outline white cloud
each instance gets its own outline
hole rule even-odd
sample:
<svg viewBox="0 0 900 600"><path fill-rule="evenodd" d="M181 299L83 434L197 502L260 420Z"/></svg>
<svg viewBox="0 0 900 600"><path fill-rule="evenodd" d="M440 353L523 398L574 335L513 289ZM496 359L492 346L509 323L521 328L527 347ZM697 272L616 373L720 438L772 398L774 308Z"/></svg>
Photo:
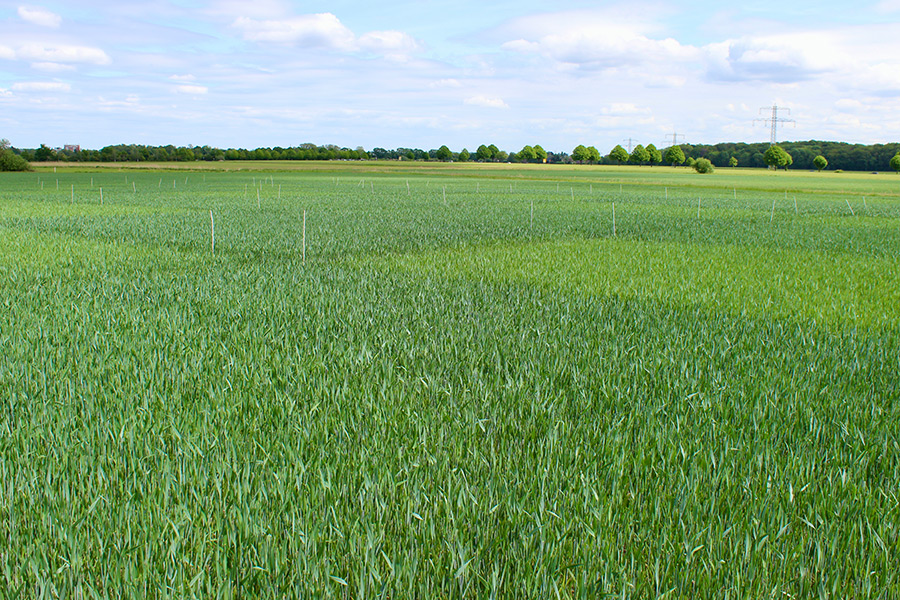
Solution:
<svg viewBox="0 0 900 600"><path fill-rule="evenodd" d="M170 80L181 82L191 82L196 81L196 77L190 73L185 75L174 75L170 76Z"/></svg>
<svg viewBox="0 0 900 600"><path fill-rule="evenodd" d="M429 87L433 89L452 88L459 88L463 85L456 79L450 78L446 78L448 79L443 79L429 83Z"/></svg>
<svg viewBox="0 0 900 600"><path fill-rule="evenodd" d="M13 60L16 58L16 54L14 50L6 46L0 46L0 59Z"/></svg>
<svg viewBox="0 0 900 600"><path fill-rule="evenodd" d="M13 91L22 92L67 92L71 90L71 86L69 84L60 82L21 82L13 84L12 89Z"/></svg>
<svg viewBox="0 0 900 600"><path fill-rule="evenodd" d="M82 46L65 45L47 46L39 44L28 44L19 48L17 56L22 59L38 62L71 63L82 63L104 65L111 63L110 57L102 50L97 48Z"/></svg>
<svg viewBox="0 0 900 600"><path fill-rule="evenodd" d="M419 42L409 35L403 32L397 31L373 31L360 36L358 43L360 48L374 52L396 54L396 53L407 54L420 50L420 46Z"/></svg>
<svg viewBox="0 0 900 600"><path fill-rule="evenodd" d="M4 88L0 88L0 97L7 97L12 96L12 92L9 90Z"/></svg>
<svg viewBox="0 0 900 600"><path fill-rule="evenodd" d="M502 109L508 109L509 107L503 99L498 97L487 97L489 96L478 95L464 99L464 104L468 105Z"/></svg>
<svg viewBox="0 0 900 600"><path fill-rule="evenodd" d="M174 88L176 93L192 95L204 95L208 93L208 89L206 86L198 85L179 85Z"/></svg>
<svg viewBox="0 0 900 600"><path fill-rule="evenodd" d="M708 45L705 49L709 64L708 74L713 80L726 81L767 81L777 83L792 83L806 80L812 77L841 69L848 64L848 58L836 36L823 33L793 33L789 35L746 37Z"/></svg>
<svg viewBox="0 0 900 600"><path fill-rule="evenodd" d="M67 65L53 62L37 62L31 64L31 67L37 70L48 72L53 72L70 71L75 70L75 67L71 65Z"/></svg>
<svg viewBox="0 0 900 600"><path fill-rule="evenodd" d="M883 0L875 6L877 12L884 13L889 13L900 12L900 0Z"/></svg>
<svg viewBox="0 0 900 600"><path fill-rule="evenodd" d="M700 55L696 48L682 44L671 38L655 39L647 35L655 27L639 21L610 13L577 11L521 19L508 26L509 33L517 37L502 44L502 48L513 52L538 54L555 61L592 69L611 69L648 62L664 60L688 61Z"/></svg>
<svg viewBox="0 0 900 600"><path fill-rule="evenodd" d="M351 50L355 48L355 36L336 16L330 13L303 15L280 20L256 20L240 16L232 25L243 32L244 39L251 41L287 43L309 48L321 47L342 50Z"/></svg>
<svg viewBox="0 0 900 600"><path fill-rule="evenodd" d="M646 108L639 107L632 103L613 103L600 109L600 113L606 115L614 115L621 116L643 114L648 114L650 111Z"/></svg>
<svg viewBox="0 0 900 600"><path fill-rule="evenodd" d="M62 18L58 15L42 8L31 8L21 5L18 9L18 14L21 19L36 25L53 28L57 28L61 25Z"/></svg>

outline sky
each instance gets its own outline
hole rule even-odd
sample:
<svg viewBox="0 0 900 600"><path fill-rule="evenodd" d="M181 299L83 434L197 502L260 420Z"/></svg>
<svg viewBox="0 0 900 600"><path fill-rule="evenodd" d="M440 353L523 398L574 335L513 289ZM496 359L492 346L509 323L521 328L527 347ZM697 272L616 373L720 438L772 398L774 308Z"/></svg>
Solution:
<svg viewBox="0 0 900 600"><path fill-rule="evenodd" d="M755 119L770 117L773 104L787 121L778 129L778 140L822 140L869 144L900 141L900 0L730 3L702 0L678 3L639 0L590 2L427 0L389 2L256 0L48 1L30 5L0 0L0 136L20 148L74 144L97 149L110 144L190 145L226 148L287 147L309 142L355 148L435 148L445 144L455 151L492 143L511 152L536 143L551 151L571 152L577 144L594 145L604 154L617 144L653 144L769 141L770 127Z"/></svg>

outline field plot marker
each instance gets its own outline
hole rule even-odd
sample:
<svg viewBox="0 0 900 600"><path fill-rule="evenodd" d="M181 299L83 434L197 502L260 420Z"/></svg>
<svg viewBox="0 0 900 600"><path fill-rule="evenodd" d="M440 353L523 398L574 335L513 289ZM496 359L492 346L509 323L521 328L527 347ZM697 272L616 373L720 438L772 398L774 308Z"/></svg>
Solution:
<svg viewBox="0 0 900 600"><path fill-rule="evenodd" d="M665 199L668 200L668 189L666 186L665 191Z"/></svg>
<svg viewBox="0 0 900 600"><path fill-rule="evenodd" d="M99 188L100 196L100 204L103 205L103 195L102 188L103 187Z"/></svg>
<svg viewBox="0 0 900 600"><path fill-rule="evenodd" d="M698 206L697 215L698 219L700 218L701 210L701 199L702 198L698 197Z"/></svg>
<svg viewBox="0 0 900 600"><path fill-rule="evenodd" d="M215 246L215 232L213 212L214 211L210 210L211 232L211 253L214 254Z"/></svg>
<svg viewBox="0 0 900 600"><path fill-rule="evenodd" d="M281 184L279 184L278 191L278 200L280 200L281 194Z"/></svg>
<svg viewBox="0 0 900 600"><path fill-rule="evenodd" d="M56 188L58 192L59 189L59 182L57 178L56 180Z"/></svg>
<svg viewBox="0 0 900 600"><path fill-rule="evenodd" d="M132 181L133 187L133 193L136 193L136 185L134 181L134 180Z"/></svg>
<svg viewBox="0 0 900 600"><path fill-rule="evenodd" d="M446 205L446 190L445 186L442 186L443 201Z"/></svg>
<svg viewBox="0 0 900 600"><path fill-rule="evenodd" d="M795 209L795 214L799 214L796 197L795 195L793 198Z"/></svg>
<svg viewBox="0 0 900 600"><path fill-rule="evenodd" d="M845 197L845 202L846 202L848 207L850 211L852 216L855 216L855 212L853 211L852 207L847 199Z"/></svg>
<svg viewBox="0 0 900 600"><path fill-rule="evenodd" d="M306 209L303 212L302 237L302 261L305 265L306 245Z"/></svg>
<svg viewBox="0 0 900 600"><path fill-rule="evenodd" d="M534 206L534 202L532 198L530 208L530 229L533 229L533 222Z"/></svg>
<svg viewBox="0 0 900 600"><path fill-rule="evenodd" d="M74 203L74 184L72 184L71 189L71 202Z"/></svg>
<svg viewBox="0 0 900 600"><path fill-rule="evenodd" d="M158 186L158 189L162 189L161 188L162 179L160 178Z"/></svg>
<svg viewBox="0 0 900 600"><path fill-rule="evenodd" d="M91 179L91 188L93 188L94 183L93 176Z"/></svg>
<svg viewBox="0 0 900 600"><path fill-rule="evenodd" d="M574 194L574 188L570 186L571 196L572 201L576 200L575 199Z"/></svg>
<svg viewBox="0 0 900 600"><path fill-rule="evenodd" d="M406 181L407 193L409 197L410 194L410 188L408 178Z"/></svg>
<svg viewBox="0 0 900 600"><path fill-rule="evenodd" d="M773 199L773 203L771 211L770 219L770 223L772 223L774 218L774 214L776 202L777 201Z"/></svg>
<svg viewBox="0 0 900 600"><path fill-rule="evenodd" d="M733 199L736 200L736 188L737 187L733 188Z"/></svg>
<svg viewBox="0 0 900 600"><path fill-rule="evenodd" d="M865 211L868 212L867 204L865 195L864 197L863 195L863 199L864 207Z"/></svg>
<svg viewBox="0 0 900 600"><path fill-rule="evenodd" d="M261 206L260 201L260 197L259 188L256 189L257 200L258 210Z"/></svg>

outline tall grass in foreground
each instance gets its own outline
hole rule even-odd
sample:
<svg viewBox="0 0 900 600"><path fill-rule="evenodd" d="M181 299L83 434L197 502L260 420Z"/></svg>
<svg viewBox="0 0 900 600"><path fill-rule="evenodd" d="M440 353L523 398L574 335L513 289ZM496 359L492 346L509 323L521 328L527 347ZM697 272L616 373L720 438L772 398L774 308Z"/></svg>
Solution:
<svg viewBox="0 0 900 600"><path fill-rule="evenodd" d="M900 337L896 321L900 244L895 200L872 200L870 215L850 216L812 196L771 209L773 194L704 199L702 218L696 219L696 190L591 194L539 182L447 180L386 179L342 184L330 176L278 176L263 185L241 173L158 182L159 174L93 176L106 198L78 200L88 176L68 174L58 193L25 188L26 179L0 179L0 403L0 594L9 597L477 597L892 598L900 594L899 444ZM308 261L301 261L302 210L308 210ZM209 210L216 215L216 253L210 254ZM617 239L611 239L611 201L616 201Z"/></svg>

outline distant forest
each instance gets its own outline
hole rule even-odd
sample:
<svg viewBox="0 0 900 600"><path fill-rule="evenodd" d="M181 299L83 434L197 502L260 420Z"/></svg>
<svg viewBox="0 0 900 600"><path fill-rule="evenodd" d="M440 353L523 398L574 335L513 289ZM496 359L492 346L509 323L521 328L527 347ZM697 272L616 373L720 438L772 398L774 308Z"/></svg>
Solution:
<svg viewBox="0 0 900 600"><path fill-rule="evenodd" d="M36 149L11 149L29 162L59 161L74 162L139 162L259 160L406 160L427 161L432 160L477 161L479 153L474 150L450 151L446 146L436 149L399 148L391 150L377 148L367 151L361 147L353 149L329 145L306 144L285 148L229 149L225 150L208 146L191 146L185 147L165 146L123 145L107 146L97 151L69 146L63 149L53 149L44 145ZM866 145L819 141L785 142L778 144L791 155L793 160L792 169L814 170L813 160L818 154L827 158L828 170L865 171L888 171L890 159L900 151L900 143ZM720 143L715 145L695 144L680 144L686 159L708 158L716 167L728 167L731 158L735 158L739 167L766 168L763 155L769 143ZM524 150L516 152L499 151L490 153L492 162L535 162L534 154ZM570 152L546 152L546 163L573 163ZM600 164L617 164L608 154L610 150L598 160Z"/></svg>

